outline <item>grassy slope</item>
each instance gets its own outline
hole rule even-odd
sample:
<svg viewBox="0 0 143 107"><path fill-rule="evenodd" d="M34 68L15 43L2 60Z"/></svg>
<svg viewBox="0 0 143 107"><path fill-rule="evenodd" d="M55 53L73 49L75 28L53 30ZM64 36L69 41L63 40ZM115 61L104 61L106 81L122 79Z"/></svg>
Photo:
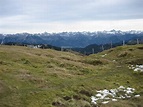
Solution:
<svg viewBox="0 0 143 107"><path fill-rule="evenodd" d="M130 64L143 64L143 48L142 50L143 45L136 45L130 46L119 47L105 51L101 53L88 56L85 57L66 52L63 52L51 50L33 49L24 47L12 46L0 46L0 107L51 107L55 106L64 107L92 107L91 102L90 96L96 94L96 90L108 88L106 89L115 88L121 85L125 86L129 86L135 88L137 93L142 95L140 98L134 98L117 102L112 102L106 105L101 105L101 107L142 107L143 103L143 74L141 73L134 73L133 70L129 70L127 66ZM106 54L105 58L100 56Z"/></svg>

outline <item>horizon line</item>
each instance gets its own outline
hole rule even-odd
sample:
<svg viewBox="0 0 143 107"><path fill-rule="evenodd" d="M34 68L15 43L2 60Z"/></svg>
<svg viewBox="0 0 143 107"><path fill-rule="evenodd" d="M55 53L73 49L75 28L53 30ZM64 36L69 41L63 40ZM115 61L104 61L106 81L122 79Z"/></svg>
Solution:
<svg viewBox="0 0 143 107"><path fill-rule="evenodd" d="M47 31L39 32L31 32L25 31L21 32L9 33L0 33L1 34L7 34L5 35L10 34L22 34L26 33L31 34L41 34L45 33L52 34L57 33L55 34L62 33L73 33L84 32L88 32L92 33L97 32L104 32L104 31L108 32L112 32L114 30L115 31L128 32L132 31L143 32L143 30L137 30L133 29L129 30L122 30L113 29L109 30L102 30L88 31L89 30L85 31L86 30L80 31L63 31L51 32Z"/></svg>

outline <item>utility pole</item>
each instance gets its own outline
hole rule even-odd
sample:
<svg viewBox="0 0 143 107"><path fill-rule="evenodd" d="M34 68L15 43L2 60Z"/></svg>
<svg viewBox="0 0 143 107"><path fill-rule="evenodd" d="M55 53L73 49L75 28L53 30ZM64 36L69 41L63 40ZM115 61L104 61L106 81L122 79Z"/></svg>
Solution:
<svg viewBox="0 0 143 107"><path fill-rule="evenodd" d="M86 51L84 51L84 55L86 55Z"/></svg>
<svg viewBox="0 0 143 107"><path fill-rule="evenodd" d="M1 42L1 45L3 45L4 41L3 43L4 40L4 36Z"/></svg>
<svg viewBox="0 0 143 107"><path fill-rule="evenodd" d="M112 40L111 42L111 49L112 47Z"/></svg>
<svg viewBox="0 0 143 107"><path fill-rule="evenodd" d="M102 51L104 51L104 46L102 44Z"/></svg>
<svg viewBox="0 0 143 107"><path fill-rule="evenodd" d="M139 39L137 39L137 44L139 44Z"/></svg>
<svg viewBox="0 0 143 107"><path fill-rule="evenodd" d="M94 48L92 48L92 54L94 54Z"/></svg>
<svg viewBox="0 0 143 107"><path fill-rule="evenodd" d="M61 51L63 51L63 47L61 47Z"/></svg>
<svg viewBox="0 0 143 107"><path fill-rule="evenodd" d="M125 45L125 41L123 39L123 47Z"/></svg>

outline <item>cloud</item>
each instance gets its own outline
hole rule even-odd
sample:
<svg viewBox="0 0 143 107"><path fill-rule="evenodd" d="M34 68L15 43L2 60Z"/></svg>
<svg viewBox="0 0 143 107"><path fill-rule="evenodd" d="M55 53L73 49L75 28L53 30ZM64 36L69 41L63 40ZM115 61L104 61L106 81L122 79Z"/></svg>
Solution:
<svg viewBox="0 0 143 107"><path fill-rule="evenodd" d="M140 3L141 5L141 1L140 0L139 4L137 0L108 0L108 2L107 2L104 0L71 0L61 0L65 2L58 3L60 2L54 3L56 2L51 2L53 5L48 8L49 10L47 14L47 18L51 20L52 21L59 21L57 20L64 21L74 21L85 20L83 21L92 20L109 20L130 19L134 19L139 18L137 19L143 18L143 12L142 14L143 6L139 5Z"/></svg>
<svg viewBox="0 0 143 107"><path fill-rule="evenodd" d="M0 16L6 15L7 16L20 14L29 16L29 20L36 21L69 21L88 20L107 20L126 19L134 19L139 18L137 19L143 18L143 11L142 13L143 7L141 4L142 4L142 0L108 0L108 2L104 0L58 0L26 0L22 1L18 0L3 0L2 2L1 0L0 11Z"/></svg>
<svg viewBox="0 0 143 107"><path fill-rule="evenodd" d="M45 31L50 33L55 32L63 32L70 31L68 32L74 31L78 32L79 31L89 31L93 32L96 31L111 30L113 29L126 31L131 30L143 30L142 26L143 24L143 19L135 19L137 20L131 19L133 20L122 20L114 21L116 20L110 21L83 21L72 23L73 22L66 23L58 22L36 23L28 23L20 22L20 21L17 23L8 23L2 24L5 26L0 26L0 29L1 33L14 33L23 32L36 33L45 32Z"/></svg>
<svg viewBox="0 0 143 107"><path fill-rule="evenodd" d="M21 14L22 12L20 4L21 3L17 0L0 0L0 17L7 17Z"/></svg>
<svg viewBox="0 0 143 107"><path fill-rule="evenodd" d="M25 29L28 27L26 26L36 29L35 25L42 27L50 24L51 25L56 26L56 24L61 26L62 25L70 26L70 24L76 23L90 22L91 25L93 21L94 22L99 21L107 22L111 21L130 20L143 19L143 8L142 4L143 0L107 0L109 1L101 0L0 0L0 29L7 29L11 26L15 26L15 30L18 26L22 26L21 29Z"/></svg>

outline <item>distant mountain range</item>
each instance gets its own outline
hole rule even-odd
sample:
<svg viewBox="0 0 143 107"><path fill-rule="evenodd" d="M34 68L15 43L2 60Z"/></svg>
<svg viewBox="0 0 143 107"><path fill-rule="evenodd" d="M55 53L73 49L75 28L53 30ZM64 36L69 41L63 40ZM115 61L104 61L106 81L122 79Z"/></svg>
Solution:
<svg viewBox="0 0 143 107"><path fill-rule="evenodd" d="M139 39L133 38L129 40L123 41L121 41L117 43L111 43L96 45L98 44L92 44L87 46L83 48L73 48L70 50L76 51L80 53L88 55L96 53L101 52L105 50L119 46L126 45L131 45L140 44L138 43L143 44L143 36L139 37L137 38Z"/></svg>
<svg viewBox="0 0 143 107"><path fill-rule="evenodd" d="M26 33L8 34L0 34L0 43L3 44L13 43L22 44L35 44L33 45L40 44L47 44L58 47L67 46L73 48L83 48L89 45L93 44L100 45L120 43L120 42L125 41L125 42L128 41L134 40L135 43L137 39L141 42L143 41L143 31L133 31L135 30L129 31L123 31L117 30L119 31L113 30L109 31L105 31L89 32L71 32L53 33L49 33L45 32L45 33L32 34Z"/></svg>

